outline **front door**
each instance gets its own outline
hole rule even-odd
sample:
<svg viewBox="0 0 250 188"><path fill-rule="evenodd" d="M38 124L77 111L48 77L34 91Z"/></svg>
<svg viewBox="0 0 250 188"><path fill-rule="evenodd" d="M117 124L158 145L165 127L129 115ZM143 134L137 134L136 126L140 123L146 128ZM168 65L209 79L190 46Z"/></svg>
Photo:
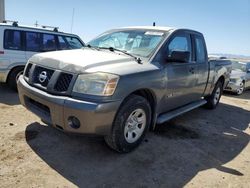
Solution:
<svg viewBox="0 0 250 188"><path fill-rule="evenodd" d="M167 83L165 91L165 105L164 110L167 111L184 105L197 100L197 97L194 90L196 82L196 69L195 62L192 61L192 50L191 37L189 33L180 32L182 33L177 33L171 38L169 43L166 44L166 48L165 52L166 52L168 57L173 51L184 51L190 53L189 62L165 62L164 68L166 73Z"/></svg>

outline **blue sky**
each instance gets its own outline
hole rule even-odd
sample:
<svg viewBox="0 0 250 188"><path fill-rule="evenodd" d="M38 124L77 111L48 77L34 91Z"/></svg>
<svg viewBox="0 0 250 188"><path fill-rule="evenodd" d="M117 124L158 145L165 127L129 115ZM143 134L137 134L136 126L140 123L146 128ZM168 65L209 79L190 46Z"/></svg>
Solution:
<svg viewBox="0 0 250 188"><path fill-rule="evenodd" d="M126 0L122 1L114 0L93 0L89 1L75 0L53 0L43 0L39 1L33 0L5 0L6 19L14 20L18 20L20 24L33 25L37 20L39 24L48 25L59 26L60 30L66 32L70 32L71 28L72 13L74 8L74 12L73 33L77 34L86 42L97 35L109 29L126 26L143 25L151 25L155 21L158 26L168 26L194 29L203 33L206 39L209 53L227 53L245 55L250 56L250 0L211 0L207 1L195 0L153 0Z"/></svg>

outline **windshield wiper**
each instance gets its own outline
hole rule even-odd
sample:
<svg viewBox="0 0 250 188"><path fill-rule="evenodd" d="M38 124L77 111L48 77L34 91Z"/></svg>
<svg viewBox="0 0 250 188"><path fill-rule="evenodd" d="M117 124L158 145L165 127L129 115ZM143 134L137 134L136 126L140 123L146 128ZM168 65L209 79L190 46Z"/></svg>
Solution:
<svg viewBox="0 0 250 188"><path fill-rule="evenodd" d="M137 63L142 64L142 62L141 58L135 56L131 54L124 50L116 49L118 48L108 47L98 47L98 49L107 49L113 52L115 51L122 52L122 53L134 58L135 59Z"/></svg>

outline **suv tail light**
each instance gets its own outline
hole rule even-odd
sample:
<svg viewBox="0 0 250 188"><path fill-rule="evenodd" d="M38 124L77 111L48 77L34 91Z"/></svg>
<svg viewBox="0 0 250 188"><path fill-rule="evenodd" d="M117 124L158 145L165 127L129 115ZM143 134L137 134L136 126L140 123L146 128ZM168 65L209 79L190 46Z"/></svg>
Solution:
<svg viewBox="0 0 250 188"><path fill-rule="evenodd" d="M4 54L4 51L0 51L0 54Z"/></svg>

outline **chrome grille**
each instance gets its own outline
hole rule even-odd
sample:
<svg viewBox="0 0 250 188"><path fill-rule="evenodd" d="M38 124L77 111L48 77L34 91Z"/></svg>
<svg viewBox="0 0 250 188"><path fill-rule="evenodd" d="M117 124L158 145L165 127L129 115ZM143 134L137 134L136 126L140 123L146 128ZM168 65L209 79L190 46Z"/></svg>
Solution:
<svg viewBox="0 0 250 188"><path fill-rule="evenodd" d="M48 87L47 86L54 72L54 70L48 69L43 67L37 66L36 67L33 74L33 83L35 84L39 84L44 87Z"/></svg>
<svg viewBox="0 0 250 188"><path fill-rule="evenodd" d="M30 70L27 74L27 77L33 78L28 82L32 85L47 92L57 94L66 95L70 93L69 88L70 85L74 77L74 74L72 74L64 72L57 70L52 69L43 67L38 65L33 65L32 72ZM32 66L30 68L28 67L27 66L27 70L31 68ZM24 72L26 73L28 71Z"/></svg>

